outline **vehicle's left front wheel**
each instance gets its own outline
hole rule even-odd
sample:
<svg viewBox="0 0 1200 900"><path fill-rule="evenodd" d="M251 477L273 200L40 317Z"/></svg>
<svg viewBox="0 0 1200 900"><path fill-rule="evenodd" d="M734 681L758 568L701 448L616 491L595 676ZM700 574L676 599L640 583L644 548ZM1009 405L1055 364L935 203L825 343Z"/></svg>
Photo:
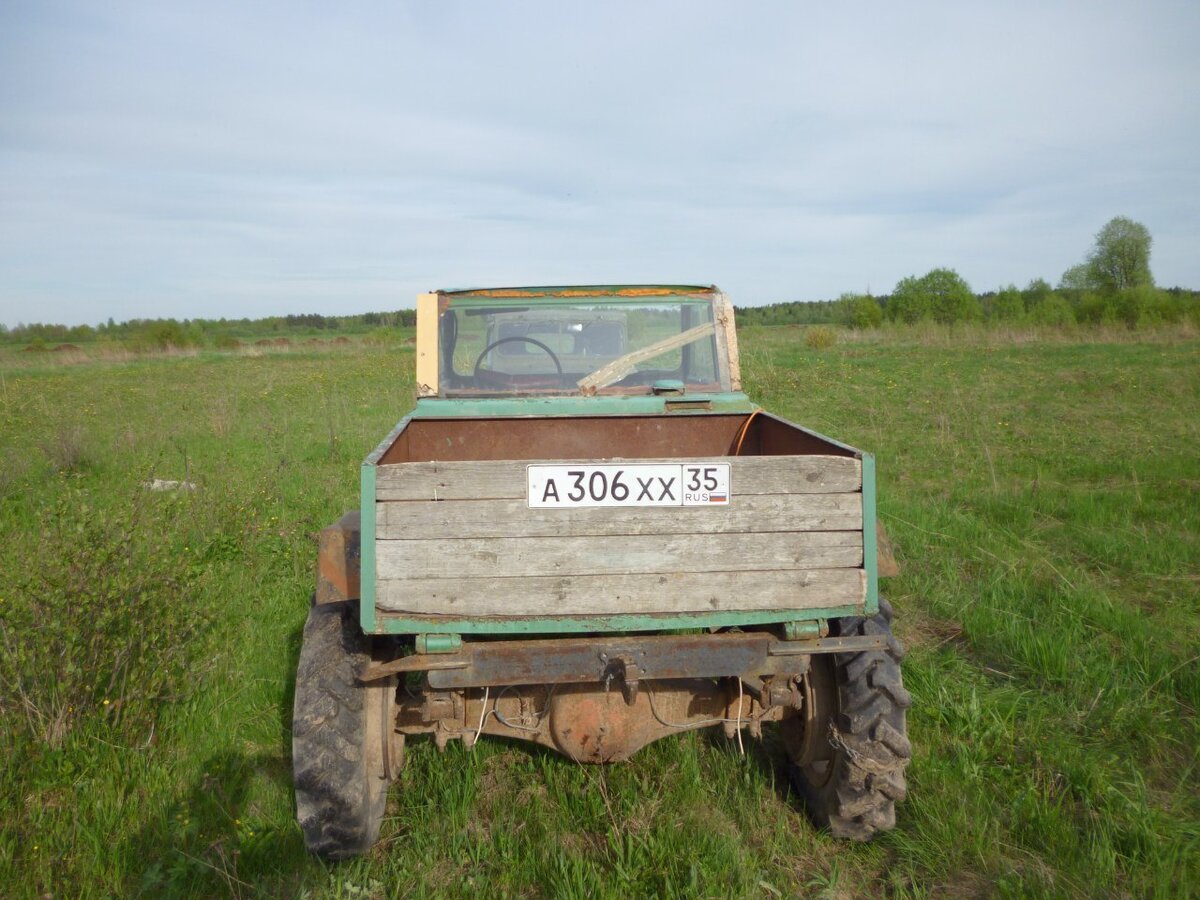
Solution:
<svg viewBox="0 0 1200 900"><path fill-rule="evenodd" d="M402 760L403 736L394 733L395 678L364 684L357 678L370 659L367 643L349 602L313 605L305 625L296 679L292 736L294 781L298 819L308 851L331 860L341 859L365 853L377 840L383 818L388 784Z"/></svg>

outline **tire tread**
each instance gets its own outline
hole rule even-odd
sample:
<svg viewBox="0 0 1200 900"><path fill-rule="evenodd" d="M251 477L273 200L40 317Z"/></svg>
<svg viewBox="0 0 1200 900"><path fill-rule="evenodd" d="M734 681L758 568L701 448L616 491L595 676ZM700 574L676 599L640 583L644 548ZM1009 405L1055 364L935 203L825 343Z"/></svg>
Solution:
<svg viewBox="0 0 1200 900"><path fill-rule="evenodd" d="M907 795L905 769L912 757L912 746L907 736L906 713L913 698L903 686L900 665L905 652L902 644L891 634L892 606L881 597L879 614L870 618L850 617L831 621L831 633L839 636L866 635L886 637L883 650L838 654L831 660L836 688L837 713L832 718L829 740L833 748L833 771L824 784L814 784L800 766L793 766L793 777L813 820L828 829L835 837L864 842L895 826L895 805Z"/></svg>
<svg viewBox="0 0 1200 900"><path fill-rule="evenodd" d="M292 736L294 777L297 817L309 852L334 861L367 852L378 837L386 801L387 783L370 770L365 744L368 690L356 678L368 659L363 636L346 603L313 605L306 623L297 672Z"/></svg>

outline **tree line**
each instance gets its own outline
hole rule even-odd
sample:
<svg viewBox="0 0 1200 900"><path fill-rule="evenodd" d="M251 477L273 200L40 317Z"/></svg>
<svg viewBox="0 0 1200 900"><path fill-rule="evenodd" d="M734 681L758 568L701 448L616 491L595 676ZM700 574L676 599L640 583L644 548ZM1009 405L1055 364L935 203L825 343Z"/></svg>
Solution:
<svg viewBox="0 0 1200 900"><path fill-rule="evenodd" d="M744 324L840 324L853 328L871 328L886 322L908 324L931 322L946 324L969 322L1063 326L1079 323L1127 325L1131 328L1190 319L1200 325L1200 292L1181 288L1162 289L1155 286L1150 267L1151 235L1145 226L1124 217L1115 217L1100 230L1086 259L1065 271L1056 288L1043 279L1035 279L1023 288L1010 284L997 291L976 293L953 268L936 268L923 275L902 278L889 295L844 293L836 302L784 303L762 307L737 309L738 321Z"/></svg>
<svg viewBox="0 0 1200 900"><path fill-rule="evenodd" d="M1064 272L1056 288L1040 277L1021 288L1011 284L997 290L977 294L953 268L936 268L920 276L905 276L888 295L846 293L836 300L794 301L751 307L735 307L741 325L792 325L839 324L852 328L869 328L888 323L906 324L929 322L948 324L975 322L1067 326L1078 323L1123 324L1133 328L1188 319L1200 326L1200 290L1156 288L1150 266L1152 238L1146 226L1125 217L1115 217L1096 234L1093 247L1083 261ZM308 313L253 319L135 319L116 324L111 318L99 325L22 324L10 329L0 323L0 340L38 345L111 340L137 348L206 346L231 347L242 341L326 333L388 335L393 328L415 326L415 309L336 316Z"/></svg>
<svg viewBox="0 0 1200 900"><path fill-rule="evenodd" d="M0 339L37 346L87 342L98 340L118 342L135 348L196 347L228 347L265 338L318 336L322 334L364 335L396 328L415 326L415 309L403 309L391 312L371 312L350 315L330 316L312 313L268 317L260 319L174 319L133 319L118 323L111 318L96 326L85 325L71 326L41 323L20 324L10 329L0 323Z"/></svg>

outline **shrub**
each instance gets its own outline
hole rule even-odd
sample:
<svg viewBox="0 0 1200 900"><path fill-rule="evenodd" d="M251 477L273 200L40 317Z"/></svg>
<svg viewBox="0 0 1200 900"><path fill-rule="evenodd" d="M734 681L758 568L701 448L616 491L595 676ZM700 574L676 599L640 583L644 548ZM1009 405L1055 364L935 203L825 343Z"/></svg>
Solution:
<svg viewBox="0 0 1200 900"><path fill-rule="evenodd" d="M1074 312L1068 302L1056 293L1051 295L1035 305L1029 313L1029 321L1034 324L1048 326L1062 326L1073 325L1076 321Z"/></svg>
<svg viewBox="0 0 1200 900"><path fill-rule="evenodd" d="M1084 291L1079 295L1076 307L1076 314L1079 321L1091 324L1115 324L1119 318L1119 313L1115 297L1111 294L1100 294L1090 291Z"/></svg>
<svg viewBox="0 0 1200 900"><path fill-rule="evenodd" d="M828 326L818 325L807 328L805 332L805 345L812 349L826 349L836 344L837 340L837 334L835 330Z"/></svg>
<svg viewBox="0 0 1200 900"><path fill-rule="evenodd" d="M876 299L868 295L859 295L848 293L840 297L835 308L835 315L838 322L850 328L859 329L876 327L881 324L883 317L882 307Z"/></svg>
<svg viewBox="0 0 1200 900"><path fill-rule="evenodd" d="M183 325L174 319L147 321L137 329L128 342L132 349L143 351L150 350L164 350L172 348L183 348L196 345L200 342L200 336L194 328L185 329Z"/></svg>
<svg viewBox="0 0 1200 900"><path fill-rule="evenodd" d="M68 489L60 500L43 508L37 517L38 540L0 547L0 562L8 580L0 611L0 681L5 685L4 716L33 740L57 747L80 721L102 722L131 741L145 732L163 701L176 698L195 675L190 666L207 619L202 607L189 596L196 574L163 538L188 511L158 495L140 496L119 510L97 508L85 490Z"/></svg>
<svg viewBox="0 0 1200 900"><path fill-rule="evenodd" d="M374 329L362 338L363 343L378 346L393 346L402 344L407 335L398 329L386 327L380 327Z"/></svg>
<svg viewBox="0 0 1200 900"><path fill-rule="evenodd" d="M1014 286L1010 285L1002 290L992 298L988 308L987 317L989 321L1010 323L1019 321L1025 317L1024 301L1020 292Z"/></svg>
<svg viewBox="0 0 1200 900"><path fill-rule="evenodd" d="M1182 310L1177 301L1166 292L1147 285L1127 289L1116 293L1114 301L1118 318L1131 328L1166 322L1175 322L1181 318Z"/></svg>
<svg viewBox="0 0 1200 900"><path fill-rule="evenodd" d="M1054 295L1054 290L1046 280L1040 278L1031 280L1021 293L1026 311L1030 312L1033 308Z"/></svg>

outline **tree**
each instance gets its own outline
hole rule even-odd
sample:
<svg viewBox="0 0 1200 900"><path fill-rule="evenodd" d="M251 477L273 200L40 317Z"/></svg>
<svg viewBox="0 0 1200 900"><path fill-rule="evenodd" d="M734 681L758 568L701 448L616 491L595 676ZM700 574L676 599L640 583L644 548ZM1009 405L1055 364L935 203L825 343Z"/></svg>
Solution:
<svg viewBox="0 0 1200 900"><path fill-rule="evenodd" d="M897 283L888 301L886 308L888 316L891 320L911 324L930 317L932 313L930 300L927 294L923 291L918 278L914 276L908 276Z"/></svg>
<svg viewBox="0 0 1200 900"><path fill-rule="evenodd" d="M1146 226L1125 217L1118 216L1109 221L1095 236L1094 246L1086 261L1067 270L1061 280L1060 287L1079 290L1095 290L1107 293L1113 293L1140 287L1153 287L1153 279L1149 265L1152 239Z"/></svg>
<svg viewBox="0 0 1200 900"><path fill-rule="evenodd" d="M1092 289L1092 272L1087 262L1077 264L1066 271L1060 278L1059 290L1086 291Z"/></svg>
<svg viewBox="0 0 1200 900"><path fill-rule="evenodd" d="M954 269L934 269L921 279L923 287L930 295L933 318L940 323L949 324L965 321L975 321L982 318L982 307L967 283Z"/></svg>
<svg viewBox="0 0 1200 900"><path fill-rule="evenodd" d="M1088 265L1099 288L1118 291L1136 287L1153 287L1153 280L1149 266L1152 239L1147 227L1124 217L1115 217L1106 224L1096 236L1094 249L1088 258Z"/></svg>
<svg viewBox="0 0 1200 900"><path fill-rule="evenodd" d="M851 328L858 329L875 327L882 323L882 310L878 302L872 296L850 293L845 293L840 296L835 307L837 321Z"/></svg>
<svg viewBox="0 0 1200 900"><path fill-rule="evenodd" d="M941 268L932 270L919 278L911 276L901 280L894 290L887 304L889 318L911 324L921 320L931 318L941 323L948 324L956 322L977 320L982 317L982 307L966 282L954 270Z"/></svg>
<svg viewBox="0 0 1200 900"><path fill-rule="evenodd" d="M1013 322L1022 319L1025 314L1025 306L1021 293L1015 286L1010 284L992 298L988 311L988 317L991 321L1002 322Z"/></svg>
<svg viewBox="0 0 1200 900"><path fill-rule="evenodd" d="M1029 310L1028 318L1033 324L1059 327L1074 324L1077 320L1070 304L1063 297L1053 294Z"/></svg>

